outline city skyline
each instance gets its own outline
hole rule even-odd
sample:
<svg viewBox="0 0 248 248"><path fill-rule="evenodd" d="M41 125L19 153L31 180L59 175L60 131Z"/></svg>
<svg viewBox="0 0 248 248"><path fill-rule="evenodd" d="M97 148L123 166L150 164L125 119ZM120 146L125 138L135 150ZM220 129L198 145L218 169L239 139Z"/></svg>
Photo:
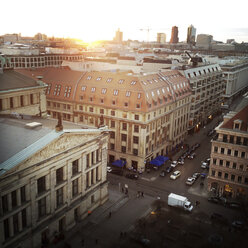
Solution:
<svg viewBox="0 0 248 248"><path fill-rule="evenodd" d="M2 20L6 20L1 28L1 35L8 33L21 33L22 36L33 36L37 33L44 33L50 37L77 38L87 42L99 40L112 40L115 35L115 31L119 28L123 33L123 40L156 41L156 33L166 33L168 43L170 38L172 26L178 26L179 34L179 42L186 41L187 35L187 28L192 24L196 29L196 35L201 34L212 34L214 40L226 42L227 39L234 39L238 42L248 42L248 27L246 23L242 22L247 5L244 0L237 0L234 5L229 1L217 1L209 0L207 5L198 6L199 2L195 0L184 1L178 0L176 5L170 2L166 3L161 0L133 1L129 0L123 1L119 1L107 0L103 1L95 0L87 1L71 0L69 4L65 1L52 1L44 0L40 5L34 5L32 1L28 0L19 1L13 0L11 3L6 1L2 3Z"/></svg>

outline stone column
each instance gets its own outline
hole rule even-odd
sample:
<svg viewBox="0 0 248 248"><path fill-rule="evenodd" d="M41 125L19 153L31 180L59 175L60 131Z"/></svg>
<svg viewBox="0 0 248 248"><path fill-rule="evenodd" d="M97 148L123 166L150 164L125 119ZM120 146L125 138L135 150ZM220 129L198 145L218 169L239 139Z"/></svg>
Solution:
<svg viewBox="0 0 248 248"><path fill-rule="evenodd" d="M8 211L11 211L12 209L12 202L11 193L9 193L7 194L8 206Z"/></svg>
<svg viewBox="0 0 248 248"><path fill-rule="evenodd" d="M50 183L51 195L50 199L51 201L51 213L54 213L56 206L56 194L55 190L56 178L56 173L55 168L51 168L50 171L50 176L49 174L50 179Z"/></svg>
<svg viewBox="0 0 248 248"><path fill-rule="evenodd" d="M9 219L8 217L9 225L9 231L10 237L13 237L14 235L13 221L13 217L12 215Z"/></svg>
<svg viewBox="0 0 248 248"><path fill-rule="evenodd" d="M30 181L30 193L31 207L31 211L27 211L27 218L31 220L32 226L36 226L36 221L38 218L38 212L37 205L35 201L37 193L37 181L35 177L32 177Z"/></svg>
<svg viewBox="0 0 248 248"><path fill-rule="evenodd" d="M21 206L21 196L20 189L19 187L16 191L17 201L17 206Z"/></svg>
<svg viewBox="0 0 248 248"><path fill-rule="evenodd" d="M21 210L18 214L18 230L21 231L22 231L23 227L22 229L22 214Z"/></svg>

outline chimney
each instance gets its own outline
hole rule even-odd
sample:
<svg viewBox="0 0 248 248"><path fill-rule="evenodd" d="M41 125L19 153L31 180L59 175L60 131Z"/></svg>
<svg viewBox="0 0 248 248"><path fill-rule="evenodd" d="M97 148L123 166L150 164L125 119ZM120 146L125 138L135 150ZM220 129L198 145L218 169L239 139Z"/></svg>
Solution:
<svg viewBox="0 0 248 248"><path fill-rule="evenodd" d="M63 131L63 127L62 122L61 113L58 113L58 122L55 128L56 131L58 132Z"/></svg>

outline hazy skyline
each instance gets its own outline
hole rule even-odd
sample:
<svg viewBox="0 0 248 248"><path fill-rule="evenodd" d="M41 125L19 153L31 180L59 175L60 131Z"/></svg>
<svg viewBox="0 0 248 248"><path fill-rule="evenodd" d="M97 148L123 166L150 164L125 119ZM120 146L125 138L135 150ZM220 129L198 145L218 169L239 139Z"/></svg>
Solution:
<svg viewBox="0 0 248 248"><path fill-rule="evenodd" d="M127 0L123 1L117 0L72 0L68 1L62 0L43 1L23 0L13 0L1 2L1 17L2 22L0 30L0 35L8 33L20 33L24 36L33 36L37 33L43 33L49 36L69 38L77 38L85 41L106 40L112 40L115 35L115 31L119 28L123 33L123 40L129 39L148 40L148 34L146 30L142 31L139 29L145 29L150 28L149 37L149 41L155 41L157 32L166 33L167 41L170 39L172 26L178 26L179 32L179 41L186 41L187 27L192 24L196 29L196 35L201 34L211 34L215 40L226 42L226 39L230 39L234 38L237 42L248 42L248 24L244 21L248 4L243 0L230 1L228 0L209 0L206 2L194 0L178 0L173 2L164 0Z"/></svg>

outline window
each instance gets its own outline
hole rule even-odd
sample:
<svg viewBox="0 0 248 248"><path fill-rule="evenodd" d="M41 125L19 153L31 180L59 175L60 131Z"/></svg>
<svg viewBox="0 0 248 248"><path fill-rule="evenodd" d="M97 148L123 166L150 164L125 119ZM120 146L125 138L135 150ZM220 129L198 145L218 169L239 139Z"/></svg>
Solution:
<svg viewBox="0 0 248 248"><path fill-rule="evenodd" d="M241 183L242 181L242 177L240 176L238 176L238 182Z"/></svg>
<svg viewBox="0 0 248 248"><path fill-rule="evenodd" d="M141 97L141 93L138 93L138 94L137 98L140 99Z"/></svg>
<svg viewBox="0 0 248 248"><path fill-rule="evenodd" d="M115 111L112 110L111 113L112 116L115 116Z"/></svg>
<svg viewBox="0 0 248 248"><path fill-rule="evenodd" d="M63 204L63 187L59 189L56 191L56 200L57 208Z"/></svg>
<svg viewBox="0 0 248 248"><path fill-rule="evenodd" d="M136 104L136 108L140 108L141 107L140 104Z"/></svg>
<svg viewBox="0 0 248 248"><path fill-rule="evenodd" d="M131 85L135 85L136 83L136 81L132 81L131 84Z"/></svg>
<svg viewBox="0 0 248 248"><path fill-rule="evenodd" d="M215 170L212 170L212 176L215 176Z"/></svg>
<svg viewBox="0 0 248 248"><path fill-rule="evenodd" d="M111 126L110 124L111 128L115 128L115 121L111 121Z"/></svg>
<svg viewBox="0 0 248 248"><path fill-rule="evenodd" d="M238 151L236 149L234 152L234 156L237 157L238 155Z"/></svg>
<svg viewBox="0 0 248 248"><path fill-rule="evenodd" d="M12 207L13 208L17 206L17 192L16 191L12 191L11 193Z"/></svg>
<svg viewBox="0 0 248 248"><path fill-rule="evenodd" d="M231 175L231 181L234 181L235 179L235 175Z"/></svg>
<svg viewBox="0 0 248 248"><path fill-rule="evenodd" d="M72 162L72 174L73 176L77 174L79 171L79 160L78 159Z"/></svg>
<svg viewBox="0 0 248 248"><path fill-rule="evenodd" d="M46 212L46 197L43 198L38 201L38 217L40 218L44 216L45 216Z"/></svg>
<svg viewBox="0 0 248 248"><path fill-rule="evenodd" d="M56 170L56 184L58 184L62 182L63 182L63 167L62 167Z"/></svg>
<svg viewBox="0 0 248 248"><path fill-rule="evenodd" d="M116 100L112 100L112 104L115 105L116 104Z"/></svg>
<svg viewBox="0 0 248 248"><path fill-rule="evenodd" d="M245 181L245 184L248 184L248 178L246 176L244 183Z"/></svg>
<svg viewBox="0 0 248 248"><path fill-rule="evenodd" d="M93 77L89 76L85 79L88 80L89 80Z"/></svg>
<svg viewBox="0 0 248 248"><path fill-rule="evenodd" d="M6 213L8 210L8 200L7 195L3 195L5 196L2 196L2 205L3 213Z"/></svg>
<svg viewBox="0 0 248 248"><path fill-rule="evenodd" d="M138 153L138 149L133 149L133 155L136 155L137 157Z"/></svg>
<svg viewBox="0 0 248 248"><path fill-rule="evenodd" d="M228 179L228 173L225 173L224 176L225 179Z"/></svg>
<svg viewBox="0 0 248 248"><path fill-rule="evenodd" d="M91 90L91 92L95 92L96 88L94 87L92 87Z"/></svg>
<svg viewBox="0 0 248 248"><path fill-rule="evenodd" d="M221 178L222 174L222 172L218 172L218 177Z"/></svg>
<svg viewBox="0 0 248 248"><path fill-rule="evenodd" d="M102 97L100 100L100 103L104 103L104 99Z"/></svg>
<svg viewBox="0 0 248 248"><path fill-rule="evenodd" d="M112 78L108 78L106 81L107 83L108 81L108 83L112 81Z"/></svg>
<svg viewBox="0 0 248 248"><path fill-rule="evenodd" d="M233 163L233 167L231 168L236 169L237 164L235 163Z"/></svg>
<svg viewBox="0 0 248 248"><path fill-rule="evenodd" d="M221 149L221 154L224 154L224 150L226 149L222 148Z"/></svg>
<svg viewBox="0 0 248 248"><path fill-rule="evenodd" d="M42 177L37 180L37 188L38 194L42 193L42 192L46 191L45 178L45 176Z"/></svg>
<svg viewBox="0 0 248 248"><path fill-rule="evenodd" d="M22 94L20 97L20 105L23 106L24 106L24 96Z"/></svg>
<svg viewBox="0 0 248 248"><path fill-rule="evenodd" d="M231 155L231 149L228 149L227 154L230 155Z"/></svg>
<svg viewBox="0 0 248 248"><path fill-rule="evenodd" d="M226 166L228 169L230 165L230 161L226 161Z"/></svg>
<svg viewBox="0 0 248 248"><path fill-rule="evenodd" d="M243 170L243 165L240 165L239 168L241 170Z"/></svg>
<svg viewBox="0 0 248 248"><path fill-rule="evenodd" d="M122 130L127 130L127 123L122 123Z"/></svg>
<svg viewBox="0 0 248 248"><path fill-rule="evenodd" d="M107 89L106 88L102 88L102 89L101 93L104 94L106 94Z"/></svg>
<svg viewBox="0 0 248 248"><path fill-rule="evenodd" d="M104 114L104 109L100 109L100 114Z"/></svg>
<svg viewBox="0 0 248 248"><path fill-rule="evenodd" d="M72 181L72 195L73 197L77 195L78 193L78 179L74 179L76 180Z"/></svg>
<svg viewBox="0 0 248 248"><path fill-rule="evenodd" d="M27 227L27 218L26 209L23 209L21 212L22 222L22 226L23 228Z"/></svg>
<svg viewBox="0 0 248 248"><path fill-rule="evenodd" d="M126 94L127 97L130 97L131 93L130 91L127 91Z"/></svg>
<svg viewBox="0 0 248 248"><path fill-rule="evenodd" d="M33 105L34 104L34 100L32 99L34 99L33 94L30 94L30 104Z"/></svg>
<svg viewBox="0 0 248 248"><path fill-rule="evenodd" d="M234 143L234 136L231 135L230 138L229 142L232 143Z"/></svg>
<svg viewBox="0 0 248 248"><path fill-rule="evenodd" d="M236 144L241 145L241 137L237 136L236 143Z"/></svg>
<svg viewBox="0 0 248 248"><path fill-rule="evenodd" d="M121 134L121 141L127 141L127 135L125 134Z"/></svg>
<svg viewBox="0 0 248 248"><path fill-rule="evenodd" d="M82 86L81 90L84 91L86 91L86 86Z"/></svg>
<svg viewBox="0 0 248 248"><path fill-rule="evenodd" d="M90 160L89 156L91 155L87 154L86 159L86 167L89 168L90 166Z"/></svg>
<svg viewBox="0 0 248 248"><path fill-rule="evenodd" d="M89 97L89 101L92 102L93 101L93 97Z"/></svg>
<svg viewBox="0 0 248 248"><path fill-rule="evenodd" d="M4 234L5 240L9 238L10 236L9 225L9 221L10 220L6 219L4 221Z"/></svg>
<svg viewBox="0 0 248 248"><path fill-rule="evenodd" d="M24 186L20 188L21 199L21 203L27 202L26 201L26 195L25 186Z"/></svg>
<svg viewBox="0 0 248 248"><path fill-rule="evenodd" d="M245 158L245 152L241 152L241 158Z"/></svg>
<svg viewBox="0 0 248 248"><path fill-rule="evenodd" d="M126 148L127 147L123 146L121 148L122 153L126 153Z"/></svg>
<svg viewBox="0 0 248 248"><path fill-rule="evenodd" d="M99 81L103 78L99 77L95 80Z"/></svg>
<svg viewBox="0 0 248 248"><path fill-rule="evenodd" d="M122 79L121 79L119 80L119 84L121 84L125 81Z"/></svg>
<svg viewBox="0 0 248 248"><path fill-rule="evenodd" d="M114 140L115 136L115 132L112 132L111 130L110 134L110 138L113 138Z"/></svg>
<svg viewBox="0 0 248 248"><path fill-rule="evenodd" d="M14 106L13 97L10 97L10 108L13 108Z"/></svg>
<svg viewBox="0 0 248 248"><path fill-rule="evenodd" d="M217 153L218 151L218 147L215 146L214 148L214 152Z"/></svg>
<svg viewBox="0 0 248 248"><path fill-rule="evenodd" d="M19 227L18 229L19 223L18 218L18 214L14 214L16 215L13 215L13 230L14 234L17 234L19 231Z"/></svg>
<svg viewBox="0 0 248 248"><path fill-rule="evenodd" d="M139 142L139 137L135 136L133 136L133 142L134 144L138 144Z"/></svg>
<svg viewBox="0 0 248 248"><path fill-rule="evenodd" d="M149 141L149 136L150 135L146 136L146 143L150 142Z"/></svg>
<svg viewBox="0 0 248 248"><path fill-rule="evenodd" d="M135 116L135 120L139 120L139 115L135 115L134 118Z"/></svg>
<svg viewBox="0 0 248 248"><path fill-rule="evenodd" d="M115 145L112 143L110 143L110 149L113 150L115 149Z"/></svg>
<svg viewBox="0 0 248 248"><path fill-rule="evenodd" d="M114 90L113 94L116 96L118 95L118 90Z"/></svg>
<svg viewBox="0 0 248 248"><path fill-rule="evenodd" d="M139 131L139 126L138 125L134 125L134 132L138 133Z"/></svg>

